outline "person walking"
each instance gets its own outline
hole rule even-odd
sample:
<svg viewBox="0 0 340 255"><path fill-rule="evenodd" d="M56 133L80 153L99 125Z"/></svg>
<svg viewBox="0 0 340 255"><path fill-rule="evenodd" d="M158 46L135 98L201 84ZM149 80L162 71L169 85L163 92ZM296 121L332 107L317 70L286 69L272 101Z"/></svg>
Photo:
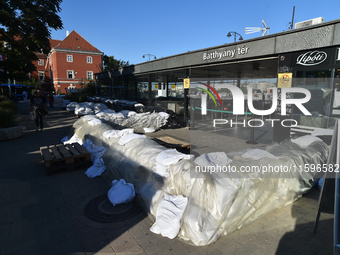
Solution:
<svg viewBox="0 0 340 255"><path fill-rule="evenodd" d="M54 97L52 93L53 92L49 93L49 105L50 109L54 109Z"/></svg>
<svg viewBox="0 0 340 255"><path fill-rule="evenodd" d="M46 99L42 94L40 90L41 89L37 89L35 95L31 97L29 107L28 112L31 112L32 106L33 108L32 115L34 120L35 120L36 126L36 130L37 132L40 128L40 131L44 131L43 118L48 112L46 104Z"/></svg>
<svg viewBox="0 0 340 255"><path fill-rule="evenodd" d="M27 102L28 97L27 99L28 96L28 93L25 91L24 90L22 94L23 96L23 101L26 102Z"/></svg>

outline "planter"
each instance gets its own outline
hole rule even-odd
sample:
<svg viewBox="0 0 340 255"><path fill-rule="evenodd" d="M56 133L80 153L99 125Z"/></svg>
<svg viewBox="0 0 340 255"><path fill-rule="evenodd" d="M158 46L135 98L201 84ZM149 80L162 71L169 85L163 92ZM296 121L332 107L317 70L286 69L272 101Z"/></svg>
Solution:
<svg viewBox="0 0 340 255"><path fill-rule="evenodd" d="M9 140L21 137L22 135L22 127L20 126L13 126L15 127L4 128L0 128L0 141Z"/></svg>

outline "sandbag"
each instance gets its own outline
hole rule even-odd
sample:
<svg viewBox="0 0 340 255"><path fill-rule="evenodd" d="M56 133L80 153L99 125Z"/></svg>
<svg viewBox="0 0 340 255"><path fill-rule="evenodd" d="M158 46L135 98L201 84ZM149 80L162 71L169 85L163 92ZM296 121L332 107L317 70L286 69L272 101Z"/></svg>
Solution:
<svg viewBox="0 0 340 255"><path fill-rule="evenodd" d="M113 206L129 202L134 198L135 194L134 186L130 183L126 183L124 179L120 179L119 181L117 180L112 181L112 186L109 190L107 194L108 198L113 205Z"/></svg>

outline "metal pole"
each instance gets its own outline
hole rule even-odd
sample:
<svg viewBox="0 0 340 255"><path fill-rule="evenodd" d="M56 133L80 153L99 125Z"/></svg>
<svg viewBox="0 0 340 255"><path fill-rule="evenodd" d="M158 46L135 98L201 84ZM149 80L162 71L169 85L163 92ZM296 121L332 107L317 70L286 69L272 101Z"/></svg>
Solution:
<svg viewBox="0 0 340 255"><path fill-rule="evenodd" d="M291 28L289 29L293 29L294 18L295 10L295 5L293 8L292 20L291 23Z"/></svg>
<svg viewBox="0 0 340 255"><path fill-rule="evenodd" d="M189 117L188 116L188 91L190 89L185 88L187 89L184 89L184 115L185 123L188 124Z"/></svg>
<svg viewBox="0 0 340 255"><path fill-rule="evenodd" d="M8 78L8 83L9 93L9 97L11 97L11 89L10 78Z"/></svg>
<svg viewBox="0 0 340 255"><path fill-rule="evenodd" d="M334 242L334 255L339 254L339 247L340 249L339 240L339 197L340 187L339 176L339 172L337 172L335 178L335 193L334 200L335 198L334 205ZM339 164L340 160L340 152L339 154L340 148L340 141L339 143L340 137L340 122L338 119L337 132L337 137L336 142L337 140L336 149L336 155L335 164Z"/></svg>
<svg viewBox="0 0 340 255"><path fill-rule="evenodd" d="M152 87L151 76L149 73L148 78L148 106L151 106L152 104Z"/></svg>
<svg viewBox="0 0 340 255"><path fill-rule="evenodd" d="M250 140L245 142L248 144L259 144L255 141L254 136L254 131L255 127L253 126L251 126L250 139ZM251 118L252 120L253 118L253 114Z"/></svg>

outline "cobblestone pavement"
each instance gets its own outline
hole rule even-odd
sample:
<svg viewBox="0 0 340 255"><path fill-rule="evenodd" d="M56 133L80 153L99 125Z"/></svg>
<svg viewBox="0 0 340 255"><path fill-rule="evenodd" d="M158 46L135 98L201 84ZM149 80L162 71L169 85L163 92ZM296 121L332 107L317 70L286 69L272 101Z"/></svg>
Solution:
<svg viewBox="0 0 340 255"><path fill-rule="evenodd" d="M332 254L332 235L333 215L322 213L317 234L312 233L316 210L319 191L315 189L294 203L283 208L276 210L207 246L197 247L186 244L178 239L171 240L154 234L148 230L153 222L144 213L121 222L105 224L92 221L84 215L84 206L93 198L106 193L109 188L108 181L101 177L90 179L84 173L84 169L47 176L39 150L41 146L61 143L60 139L69 133L72 123L78 118L59 109L51 111L45 120L46 127L44 132L36 132L33 123L25 113L26 105L22 102L19 106L23 113L22 123L25 132L21 138L9 141L0 142L1 167L0 174L0 254L44 254L68 255L75 254L236 254L286 254Z"/></svg>

